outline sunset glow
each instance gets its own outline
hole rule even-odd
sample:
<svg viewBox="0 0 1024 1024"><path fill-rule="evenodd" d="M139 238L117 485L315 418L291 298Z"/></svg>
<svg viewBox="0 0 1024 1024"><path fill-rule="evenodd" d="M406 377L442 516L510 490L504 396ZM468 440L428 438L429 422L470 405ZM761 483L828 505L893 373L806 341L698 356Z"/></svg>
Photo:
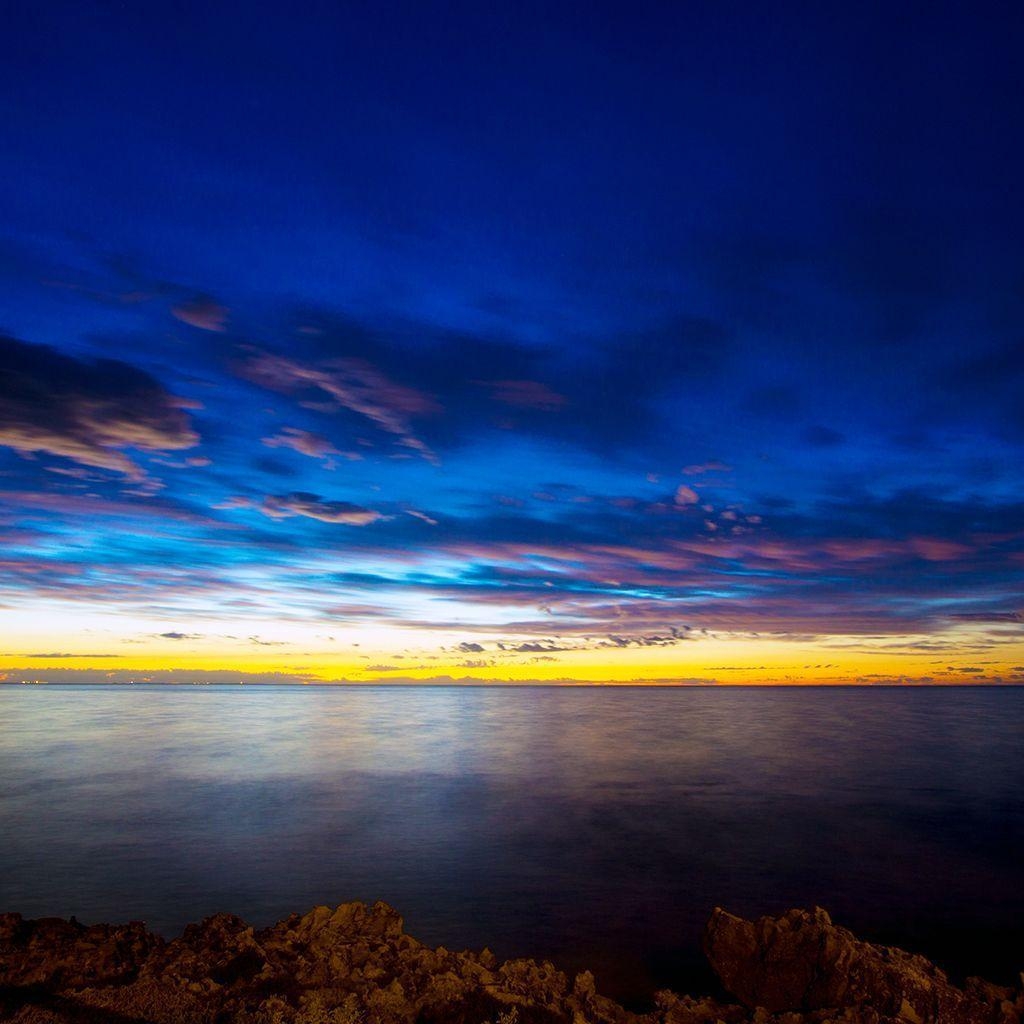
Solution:
<svg viewBox="0 0 1024 1024"><path fill-rule="evenodd" d="M148 56L142 12L111 17L55 7L30 19L14 69L22 99L6 122L0 246L0 676L7 681L213 682L1024 683L1024 361L1020 348L1021 212L1005 200L1018 186L999 125L1016 117L1014 92L987 75L994 39L953 49L949 74L864 77L864 42L809 13L776 26L778 44L761 50L756 30L710 61L699 25L655 32L608 17L588 27L555 16L542 34L470 14L459 31L410 9L402 32L366 11L356 30L265 12L250 51L212 44L235 23L181 24ZM496 48L532 71L514 90L489 56ZM902 53L898 26L887 25L881 57Z"/></svg>

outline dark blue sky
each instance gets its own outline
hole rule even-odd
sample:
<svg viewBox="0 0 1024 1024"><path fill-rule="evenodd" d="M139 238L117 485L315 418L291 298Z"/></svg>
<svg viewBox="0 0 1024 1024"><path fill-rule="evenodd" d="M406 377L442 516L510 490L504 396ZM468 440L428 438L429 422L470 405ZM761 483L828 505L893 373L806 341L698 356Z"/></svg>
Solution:
<svg viewBox="0 0 1024 1024"><path fill-rule="evenodd" d="M23 615L52 611L51 636L6 643L7 666L42 665L33 655L115 655L127 665L249 665L272 644L275 669L351 675L367 659L422 675L459 669L485 677L712 678L723 651L743 651L744 679L761 666L799 676L824 648L859 654L834 675L891 678L905 656L915 678L1012 678L1024 657L1024 337L1024 205L1021 201L1024 18L1018 5L430 4L96 4L17 3L9 7L1 65L4 187L0 192L0 513L8 571L0 600ZM66 641L73 613L96 632ZM295 628L265 641L283 617Z"/></svg>

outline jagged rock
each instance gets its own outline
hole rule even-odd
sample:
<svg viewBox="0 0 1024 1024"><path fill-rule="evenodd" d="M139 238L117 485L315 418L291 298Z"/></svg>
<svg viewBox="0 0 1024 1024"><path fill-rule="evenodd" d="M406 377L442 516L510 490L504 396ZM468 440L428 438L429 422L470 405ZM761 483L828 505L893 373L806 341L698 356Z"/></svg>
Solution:
<svg viewBox="0 0 1024 1024"><path fill-rule="evenodd" d="M19 913L0 914L0 984L7 986L43 986L51 988L71 988L97 984L119 984L131 979L148 956L163 945L163 940L147 932L141 921L118 926L104 925L84 926L73 919L69 922L55 917L25 921Z"/></svg>
<svg viewBox="0 0 1024 1024"><path fill-rule="evenodd" d="M22 1024L790 1024L1021 1024L1022 994L974 978L961 992L924 958L859 942L848 932L833 926L825 913L793 911L779 919L746 922L717 910L708 927L707 950L724 983L745 1004L741 1006L661 992L649 1014L634 1014L599 994L589 971L570 978L547 961L513 960L500 964L487 949L479 954L428 948L404 933L401 917L388 905L351 903L292 916L259 931L232 915L218 914L190 927L170 943L148 933L141 924L85 926L55 919L25 921L17 914L0 915L0 1020Z"/></svg>
<svg viewBox="0 0 1024 1024"><path fill-rule="evenodd" d="M871 1010L882 1017L898 1019L909 1024L1009 1024L1015 1017L1005 1015L1010 993L980 981L964 991L951 984L944 973L924 957L858 940L850 931L834 925L825 910L791 910L779 917L747 921L716 908L705 930L704 951L725 988L748 1008L762 1007L770 1011L822 1011L847 1008Z"/></svg>

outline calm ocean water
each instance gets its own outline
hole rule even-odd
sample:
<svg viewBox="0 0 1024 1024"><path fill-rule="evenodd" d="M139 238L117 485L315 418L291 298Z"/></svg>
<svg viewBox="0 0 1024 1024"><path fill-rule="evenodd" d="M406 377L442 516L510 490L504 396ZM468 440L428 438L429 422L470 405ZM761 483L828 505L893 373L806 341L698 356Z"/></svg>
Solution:
<svg viewBox="0 0 1024 1024"><path fill-rule="evenodd" d="M567 969L591 967L608 994L641 1000L659 986L711 990L699 949L701 926L715 904L749 916L818 903L861 935L927 953L956 975L979 973L1004 981L1024 967L1024 689L408 689L0 687L0 909L97 921L141 918L168 937L205 914L228 909L260 925L319 903L384 899L401 909L410 934L455 948L490 946L497 954L548 957Z"/></svg>

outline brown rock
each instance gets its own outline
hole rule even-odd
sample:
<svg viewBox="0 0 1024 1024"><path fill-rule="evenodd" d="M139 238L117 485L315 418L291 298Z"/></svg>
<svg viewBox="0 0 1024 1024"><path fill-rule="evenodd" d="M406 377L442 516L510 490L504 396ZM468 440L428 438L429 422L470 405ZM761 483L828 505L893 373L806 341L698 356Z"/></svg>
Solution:
<svg viewBox="0 0 1024 1024"><path fill-rule="evenodd" d="M170 943L147 933L142 924L90 926L53 919L26 921L16 914L0 915L0 1021L22 1024L572 1024L1020 1024L1024 995L973 978L961 992L925 959L861 942L833 924L823 911L792 913L751 923L716 910L706 933L707 952L724 983L746 1006L659 992L651 1014L637 1015L601 995L588 971L570 979L550 963L519 959L499 964L493 954L431 949L403 933L401 917L388 905L351 903L292 916L258 932L233 915L218 914L188 928Z"/></svg>
<svg viewBox="0 0 1024 1024"><path fill-rule="evenodd" d="M134 977L149 956L163 945L163 940L148 933L141 921L118 926L104 925L85 926L77 922L51 918L25 921L19 914L2 914L0 918L0 985L16 987L32 986L75 987L98 984L120 984Z"/></svg>
<svg viewBox="0 0 1024 1024"><path fill-rule="evenodd" d="M840 1008L871 1008L881 1016L913 1024L994 1024L1001 1019L1006 991L978 982L965 991L951 984L944 973L923 957L897 949L860 941L849 931L833 924L825 910L791 910L779 917L747 921L716 908L704 932L704 951L725 988L749 1008L763 1007L770 1011L821 1011Z"/></svg>

